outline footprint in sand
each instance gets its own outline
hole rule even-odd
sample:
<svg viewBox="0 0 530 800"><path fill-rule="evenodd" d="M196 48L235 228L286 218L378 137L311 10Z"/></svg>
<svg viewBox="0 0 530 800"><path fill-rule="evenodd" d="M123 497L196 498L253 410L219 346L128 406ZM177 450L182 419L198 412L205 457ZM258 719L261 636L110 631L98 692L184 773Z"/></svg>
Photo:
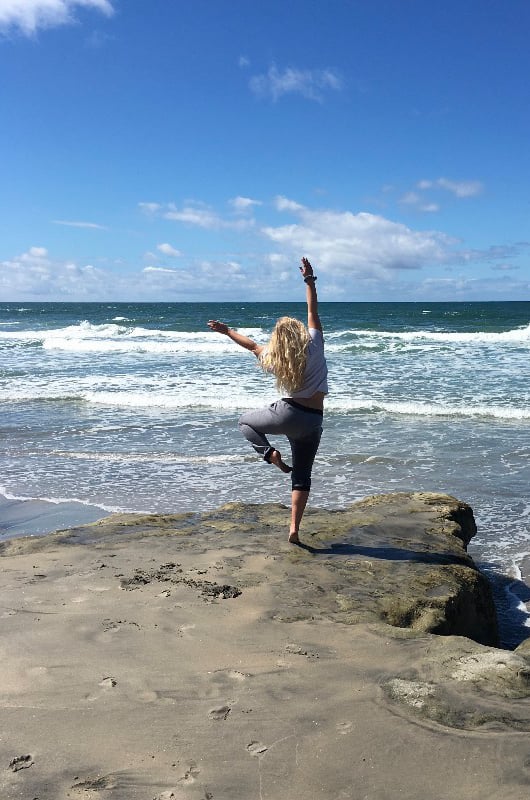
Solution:
<svg viewBox="0 0 530 800"><path fill-rule="evenodd" d="M353 730L353 723L350 721L343 721L345 722L340 722L336 724L336 729L339 734L345 735L351 733Z"/></svg>
<svg viewBox="0 0 530 800"><path fill-rule="evenodd" d="M225 705L217 707L211 709L208 715L210 719L217 720L226 720L231 710L230 706Z"/></svg>
<svg viewBox="0 0 530 800"><path fill-rule="evenodd" d="M102 790L111 790L117 788L118 784L116 779L112 776L102 776L95 778L88 778L85 780L75 784L71 788L75 791L81 793L84 798L89 798L94 796Z"/></svg>
<svg viewBox="0 0 530 800"><path fill-rule="evenodd" d="M108 643L112 638L118 634L127 636L130 631L135 632L141 629L140 623L124 619L115 619L106 618L101 621L102 631L96 633L94 637L97 641Z"/></svg>
<svg viewBox="0 0 530 800"><path fill-rule="evenodd" d="M261 743L256 741L252 741L247 745L246 749L249 754L253 757L259 757L263 755L268 749L265 745Z"/></svg>
<svg viewBox="0 0 530 800"><path fill-rule="evenodd" d="M177 782L187 785L195 783L196 779L199 775L200 771L194 762L191 762L189 767L184 774Z"/></svg>
<svg viewBox="0 0 530 800"><path fill-rule="evenodd" d="M213 674L213 681L217 683L222 683L227 679L230 681L238 683L242 682L251 677L250 673L244 673L238 670L234 669L218 669Z"/></svg>
<svg viewBox="0 0 530 800"><path fill-rule="evenodd" d="M229 669L226 674L229 678L237 682L246 680L248 678L252 676L248 673L244 673L234 669Z"/></svg>
<svg viewBox="0 0 530 800"><path fill-rule="evenodd" d="M244 673L238 670L229 668L230 669L219 669L208 673L209 679L209 684L203 688L204 697L210 698L213 703L221 697L229 697L228 703L235 702L231 693L235 691L235 686L240 685L252 676L248 673Z"/></svg>
<svg viewBox="0 0 530 800"><path fill-rule="evenodd" d="M310 659L314 658L318 659L319 657L318 653L310 651L305 648L293 643L286 644L285 651L290 654L304 656Z"/></svg>
<svg viewBox="0 0 530 800"><path fill-rule="evenodd" d="M17 757L13 758L9 764L9 768L14 772L17 772L21 770L26 769L30 767L35 763L31 755L22 755Z"/></svg>
<svg viewBox="0 0 530 800"><path fill-rule="evenodd" d="M85 696L85 701L91 702L97 700L102 697L104 692L114 688L117 684L117 680L111 676L107 676L101 680L98 684L102 691L95 693L90 694Z"/></svg>
<svg viewBox="0 0 530 800"><path fill-rule="evenodd" d="M185 624L180 626L177 630L177 634L180 638L181 637L189 635L189 632L193 630L196 626L193 624Z"/></svg>

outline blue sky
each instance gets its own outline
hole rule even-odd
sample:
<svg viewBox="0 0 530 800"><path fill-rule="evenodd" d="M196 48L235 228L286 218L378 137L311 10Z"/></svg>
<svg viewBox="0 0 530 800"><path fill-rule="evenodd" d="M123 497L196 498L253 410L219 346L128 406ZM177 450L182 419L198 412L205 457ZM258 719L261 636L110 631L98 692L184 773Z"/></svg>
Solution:
<svg viewBox="0 0 530 800"><path fill-rule="evenodd" d="M290 300L300 298L299 258L306 254L314 263L322 300L530 300L530 2L523 0L263 0L0 0L0 294L3 300Z"/></svg>

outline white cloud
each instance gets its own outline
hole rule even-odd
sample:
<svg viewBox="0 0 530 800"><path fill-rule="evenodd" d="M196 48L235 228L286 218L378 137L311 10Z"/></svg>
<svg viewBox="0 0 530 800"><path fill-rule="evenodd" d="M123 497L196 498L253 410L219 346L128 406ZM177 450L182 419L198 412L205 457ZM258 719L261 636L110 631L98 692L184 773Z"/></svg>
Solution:
<svg viewBox="0 0 530 800"><path fill-rule="evenodd" d="M23 254L21 257L23 261L30 261L34 259L43 259L47 257L48 252L46 248L33 246L29 249L28 253Z"/></svg>
<svg viewBox="0 0 530 800"><path fill-rule="evenodd" d="M195 260L187 266L178 270L153 266L145 267L143 271L142 297L162 298L172 297L181 298L206 298L217 299L221 298L246 297L254 288L252 275L246 275L240 263L236 261L211 260Z"/></svg>
<svg viewBox="0 0 530 800"><path fill-rule="evenodd" d="M0 296L6 300L28 301L76 300L81 301L234 300L239 301L300 299L303 288L297 267L302 253L311 258L320 278L321 299L332 300L348 299L381 300L519 299L530 296L528 276L516 281L506 260L500 264L498 273L487 278L451 248L452 240L437 232L415 232L404 226L374 215L329 211L311 211L302 207L295 224L265 230L266 241L277 244L266 253L246 253L241 259L232 256L214 259L183 259L181 268L176 269L151 263L142 268L98 268L93 265L53 259L45 247L34 246L18 256L0 263ZM462 274L440 277L440 269L449 264L457 267L459 261ZM480 260L478 250L474 255Z"/></svg>
<svg viewBox="0 0 530 800"><path fill-rule="evenodd" d="M80 221L54 220L52 220L53 224L88 229L106 230L108 229L104 226L96 223Z"/></svg>
<svg viewBox="0 0 530 800"><path fill-rule="evenodd" d="M351 278L360 277L384 280L397 270L419 269L430 265L444 263L454 258L452 247L456 242L443 233L432 231L415 231L404 225L373 214L362 212L357 214L327 210L312 210L285 198L277 198L277 208L291 213L297 218L296 222L275 227L269 226L262 229L264 235L293 258L305 254L330 275Z"/></svg>
<svg viewBox="0 0 530 800"><path fill-rule="evenodd" d="M414 192L406 192L401 198L401 203L408 205L418 205L421 201L421 196Z"/></svg>
<svg viewBox="0 0 530 800"><path fill-rule="evenodd" d="M70 23L75 20L74 13L79 7L94 9L110 17L114 12L113 6L109 0L0 0L0 31L7 31L13 28L28 36L34 35L39 28L50 28Z"/></svg>
<svg viewBox="0 0 530 800"><path fill-rule="evenodd" d="M502 260L515 257L520 254L520 248L516 245L492 245L483 250L469 249L462 251L461 256L464 261L470 262Z"/></svg>
<svg viewBox="0 0 530 800"><path fill-rule="evenodd" d="M275 102L285 94L299 94L308 99L320 102L323 100L323 93L330 90L339 91L342 87L342 82L337 72L330 69L320 70L305 70L289 67L281 71L273 64L266 73L252 77L249 82L250 89L258 96L269 97Z"/></svg>
<svg viewBox="0 0 530 800"><path fill-rule="evenodd" d="M187 205L180 209L173 204L168 205L169 210L163 213L164 218L194 225L208 229L214 229L222 227L222 220L218 215L206 206L198 205Z"/></svg>
<svg viewBox="0 0 530 800"><path fill-rule="evenodd" d="M33 246L26 252L9 260L0 262L0 287L2 296L15 299L85 299L89 300L97 296L106 296L105 292L107 280L105 272L96 268L90 264L80 266L71 261L58 262L51 259L46 248Z"/></svg>
<svg viewBox="0 0 530 800"><path fill-rule="evenodd" d="M254 207L262 205L261 201L254 200L247 197L237 196L229 201L236 213L246 213Z"/></svg>
<svg viewBox="0 0 530 800"><path fill-rule="evenodd" d="M141 271L144 273L158 273L177 274L178 270L168 268L152 266L148 266Z"/></svg>
<svg viewBox="0 0 530 800"><path fill-rule="evenodd" d="M138 205L141 211L146 214L151 215L156 214L162 207L160 204L152 202L139 202Z"/></svg>
<svg viewBox="0 0 530 800"><path fill-rule="evenodd" d="M157 250L167 256L172 257L177 257L181 255L181 252L168 243L163 243L158 245L157 246Z"/></svg>
<svg viewBox="0 0 530 800"><path fill-rule="evenodd" d="M445 178L440 178L435 182L438 186L452 193L457 197L462 198L470 197L479 195L483 190L483 184L479 181L452 181Z"/></svg>
<svg viewBox="0 0 530 800"><path fill-rule="evenodd" d="M287 211L296 212L304 210L304 206L298 203L283 196L277 196L275 199L275 206L278 211Z"/></svg>
<svg viewBox="0 0 530 800"><path fill-rule="evenodd" d="M476 196L482 193L484 189L483 183L477 180L457 181L450 180L446 178L441 177L435 180L421 180L416 184L417 188L424 191L439 188L447 191L459 198L464 198Z"/></svg>
<svg viewBox="0 0 530 800"><path fill-rule="evenodd" d="M440 206L436 203L430 202L426 202L423 197L416 192L411 191L404 194L400 199L401 204L413 207L420 211L431 213L439 211Z"/></svg>
<svg viewBox="0 0 530 800"><path fill-rule="evenodd" d="M245 68L249 66L250 65L250 61L247 56L241 55L238 60L238 64L240 68Z"/></svg>
<svg viewBox="0 0 530 800"><path fill-rule="evenodd" d="M206 204L196 201L190 201L180 208L173 203L169 203L165 206L155 203L139 203L140 208L145 212L151 215L159 215L163 218L202 228L206 230L221 230L225 229L240 230L248 229L254 225L253 218L246 216L242 219L241 212L244 207L247 212L252 205L258 205L259 203L248 198L237 198L231 202L235 210L239 210L240 215L238 219L227 219L223 217Z"/></svg>
<svg viewBox="0 0 530 800"><path fill-rule="evenodd" d="M455 181L441 177L435 180L423 179L417 182L414 190L405 192L401 197L399 201L402 205L407 205L416 210L429 213L439 212L440 208L440 203L426 199L425 193L437 192L439 200L440 190L451 193L457 198L467 198L476 196L482 193L484 186L479 180Z"/></svg>
<svg viewBox="0 0 530 800"><path fill-rule="evenodd" d="M58 300L71 301L143 300L190 299L245 298L250 287L259 298L259 288L263 285L262 275L246 274L240 262L234 259L202 260L190 261L179 270L150 264L142 269L115 272L110 269L100 269L89 263L81 265L71 260L63 261L52 258L46 248L34 246L10 260L0 261L0 296L7 301L51 301Z"/></svg>

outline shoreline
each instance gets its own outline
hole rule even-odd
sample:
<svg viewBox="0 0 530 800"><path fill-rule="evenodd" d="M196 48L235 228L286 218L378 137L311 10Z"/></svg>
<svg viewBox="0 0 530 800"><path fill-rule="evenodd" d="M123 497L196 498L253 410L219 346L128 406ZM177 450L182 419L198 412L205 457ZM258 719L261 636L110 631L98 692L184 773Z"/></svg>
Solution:
<svg viewBox="0 0 530 800"><path fill-rule="evenodd" d="M10 497L0 494L0 541L26 536L39 536L74 527L98 521L111 513L97 506L87 504L77 501L53 501L36 498L18 498Z"/></svg>

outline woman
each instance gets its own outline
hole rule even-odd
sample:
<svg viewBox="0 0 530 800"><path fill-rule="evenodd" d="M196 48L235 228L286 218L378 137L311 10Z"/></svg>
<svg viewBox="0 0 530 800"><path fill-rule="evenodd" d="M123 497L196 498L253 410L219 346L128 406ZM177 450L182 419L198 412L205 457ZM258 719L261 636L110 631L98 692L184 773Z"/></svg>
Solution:
<svg viewBox="0 0 530 800"><path fill-rule="evenodd" d="M328 393L327 374L322 327L318 313L317 295L312 266L306 258L302 258L301 274L306 284L307 327L297 319L284 316L277 321L268 346L263 346L229 328L226 324L211 319L207 324L213 331L226 335L237 344L253 353L259 360L263 369L275 375L277 388L286 395L267 408L244 413L239 420L239 426L243 434L265 461L278 467L283 472L292 474L292 504L289 543L299 544L299 529L310 491L312 467L320 441L322 429L324 397ZM266 434L285 434L289 440L292 454L292 468L284 462L280 452L270 444Z"/></svg>

